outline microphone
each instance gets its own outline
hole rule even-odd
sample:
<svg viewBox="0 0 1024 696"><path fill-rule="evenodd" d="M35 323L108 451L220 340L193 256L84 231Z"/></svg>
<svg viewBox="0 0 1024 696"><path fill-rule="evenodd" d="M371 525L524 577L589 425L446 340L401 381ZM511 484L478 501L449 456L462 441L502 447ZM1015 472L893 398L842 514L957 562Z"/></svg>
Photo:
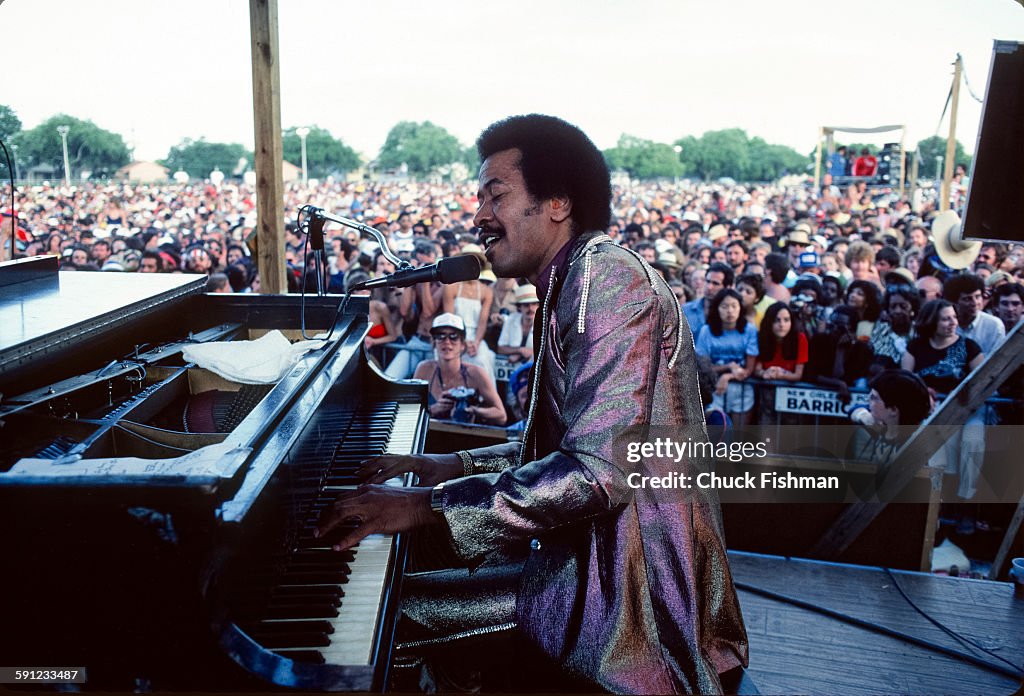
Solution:
<svg viewBox="0 0 1024 696"><path fill-rule="evenodd" d="M436 263L412 269L400 270L392 274L379 278L369 280L356 285L351 289L370 289L380 287L408 287L422 282L439 281L443 284L448 284L477 279L481 271L480 261L474 255L462 255L443 259Z"/></svg>
<svg viewBox="0 0 1024 696"><path fill-rule="evenodd" d="M323 251L325 247L324 231L325 219L319 216L314 215L309 217L308 226L308 234L310 246L314 251Z"/></svg>

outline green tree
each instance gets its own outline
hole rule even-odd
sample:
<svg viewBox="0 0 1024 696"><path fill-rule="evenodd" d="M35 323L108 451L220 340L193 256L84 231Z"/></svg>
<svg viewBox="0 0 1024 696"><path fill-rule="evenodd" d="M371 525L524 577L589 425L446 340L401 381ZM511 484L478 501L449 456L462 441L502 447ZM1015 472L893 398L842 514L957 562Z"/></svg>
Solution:
<svg viewBox="0 0 1024 696"><path fill-rule="evenodd" d="M421 123L403 121L392 127L387 136L377 160L378 166L384 169L395 169L406 163L410 174L421 175L427 174L437 167L466 160L466 152L458 140L445 129L428 121Z"/></svg>
<svg viewBox="0 0 1024 696"><path fill-rule="evenodd" d="M475 145L470 145L462 149L462 154L459 161L465 165L472 177L475 177L479 169L481 162Z"/></svg>
<svg viewBox="0 0 1024 696"><path fill-rule="evenodd" d="M13 110L9 107L5 105L0 105L0 139L7 148L8 155L10 156L12 163L17 171L15 160L17 156L17 151L13 146L12 138L18 134L22 128L22 123ZM0 176L5 177L9 177L6 158L0 155Z"/></svg>
<svg viewBox="0 0 1024 696"><path fill-rule="evenodd" d="M63 163L62 140L57 131L58 126L65 126L69 128L67 139L69 165L73 176L87 169L96 177L102 178L111 176L119 168L130 162L129 150L121 135L100 128L88 120L82 120L58 113L35 128L21 132L13 139L18 148L18 161L28 167L44 164L50 164L63 174Z"/></svg>
<svg viewBox="0 0 1024 696"><path fill-rule="evenodd" d="M0 138L5 144L9 144L11 137L22 131L22 123L12 108L5 105L0 105Z"/></svg>
<svg viewBox="0 0 1024 696"><path fill-rule="evenodd" d="M359 155L351 148L338 139L333 137L330 132L317 126L310 126L306 141L308 176L316 178L322 178L332 174L340 174L357 169L362 165ZM282 141L283 159L301 167L301 140L294 127L284 131Z"/></svg>
<svg viewBox="0 0 1024 696"><path fill-rule="evenodd" d="M700 152L702 145L700 140L692 136L686 136L675 141L674 146L680 148L679 157L682 169L682 176L693 177L699 177L701 176L697 169L696 162L700 160L702 156Z"/></svg>
<svg viewBox="0 0 1024 696"><path fill-rule="evenodd" d="M245 159L250 165L253 161L253 153L239 144L216 143L208 142L204 139L194 140L186 138L178 145L171 148L166 159L159 163L173 171L181 169L192 177L204 179L215 169L219 169L228 176L238 168L240 160Z"/></svg>
<svg viewBox="0 0 1024 696"><path fill-rule="evenodd" d="M699 139L690 136L677 140L675 145L681 148L680 157L686 174L700 177L706 180L714 180L724 176L741 181L771 181L787 174L804 173L812 160L787 146L768 143L759 137L749 138L743 130L734 128L704 133Z"/></svg>
<svg viewBox="0 0 1024 696"><path fill-rule="evenodd" d="M683 167L677 154L671 145L651 141L623 134L615 147L603 152L610 169L621 169L627 171L632 178L646 180L680 176L683 172Z"/></svg>
<svg viewBox="0 0 1024 696"><path fill-rule="evenodd" d="M789 174L799 174L806 173L810 163L809 158L786 146L768 143L759 137L753 137L748 142L748 151L749 155L747 170L738 177L733 177L746 181L772 181Z"/></svg>
<svg viewBox="0 0 1024 696"><path fill-rule="evenodd" d="M747 134L741 129L734 128L707 132L702 135L696 148L691 147L692 151L688 156L684 145L682 155L685 161L690 162L695 172L705 180L712 180L728 176L741 179L750 166ZM682 141L676 144L683 145Z"/></svg>
<svg viewBox="0 0 1024 696"><path fill-rule="evenodd" d="M920 157L919 164L919 176L932 176L935 170L936 162L936 156L942 157L944 168L947 142L945 137L933 136L919 142L917 146L917 151ZM964 165L966 171L970 171L972 157L966 154L962 144L957 140L955 144L955 150L954 163L960 165Z"/></svg>

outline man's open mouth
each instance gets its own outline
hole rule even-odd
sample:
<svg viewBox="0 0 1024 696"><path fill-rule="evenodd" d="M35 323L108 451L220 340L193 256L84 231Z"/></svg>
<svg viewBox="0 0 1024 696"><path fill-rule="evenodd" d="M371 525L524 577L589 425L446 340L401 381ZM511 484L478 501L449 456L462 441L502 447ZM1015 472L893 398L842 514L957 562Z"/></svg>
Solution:
<svg viewBox="0 0 1024 696"><path fill-rule="evenodd" d="M502 239L504 234L495 230L484 230L479 233L478 238L481 245L484 248L485 252L491 249L493 245Z"/></svg>

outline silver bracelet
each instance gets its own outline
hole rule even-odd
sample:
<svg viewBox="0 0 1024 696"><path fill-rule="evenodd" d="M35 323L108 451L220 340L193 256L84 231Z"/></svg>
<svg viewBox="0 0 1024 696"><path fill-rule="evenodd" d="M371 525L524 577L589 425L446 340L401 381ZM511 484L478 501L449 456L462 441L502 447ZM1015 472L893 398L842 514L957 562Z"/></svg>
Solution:
<svg viewBox="0 0 1024 696"><path fill-rule="evenodd" d="M456 451L456 454L463 463L464 471L463 476L472 476L474 473L474 463L471 455L465 450Z"/></svg>

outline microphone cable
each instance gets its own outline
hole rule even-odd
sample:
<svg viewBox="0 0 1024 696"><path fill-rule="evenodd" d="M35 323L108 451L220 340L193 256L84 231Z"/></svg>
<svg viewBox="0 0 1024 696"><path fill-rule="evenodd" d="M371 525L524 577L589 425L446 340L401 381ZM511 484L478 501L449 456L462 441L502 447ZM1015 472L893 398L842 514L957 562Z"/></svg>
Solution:
<svg viewBox="0 0 1024 696"><path fill-rule="evenodd" d="M300 288L300 332L303 339L308 340L322 340L327 344L333 335L338 319L348 307L351 299L351 291L347 287L331 322L326 336L321 339L307 335L306 330L305 313L306 279L308 263L309 237L309 217L317 208L309 203L298 209L296 216L296 228L304 235L303 252L303 267ZM319 283L323 283L326 269L321 256L314 256L314 267Z"/></svg>

